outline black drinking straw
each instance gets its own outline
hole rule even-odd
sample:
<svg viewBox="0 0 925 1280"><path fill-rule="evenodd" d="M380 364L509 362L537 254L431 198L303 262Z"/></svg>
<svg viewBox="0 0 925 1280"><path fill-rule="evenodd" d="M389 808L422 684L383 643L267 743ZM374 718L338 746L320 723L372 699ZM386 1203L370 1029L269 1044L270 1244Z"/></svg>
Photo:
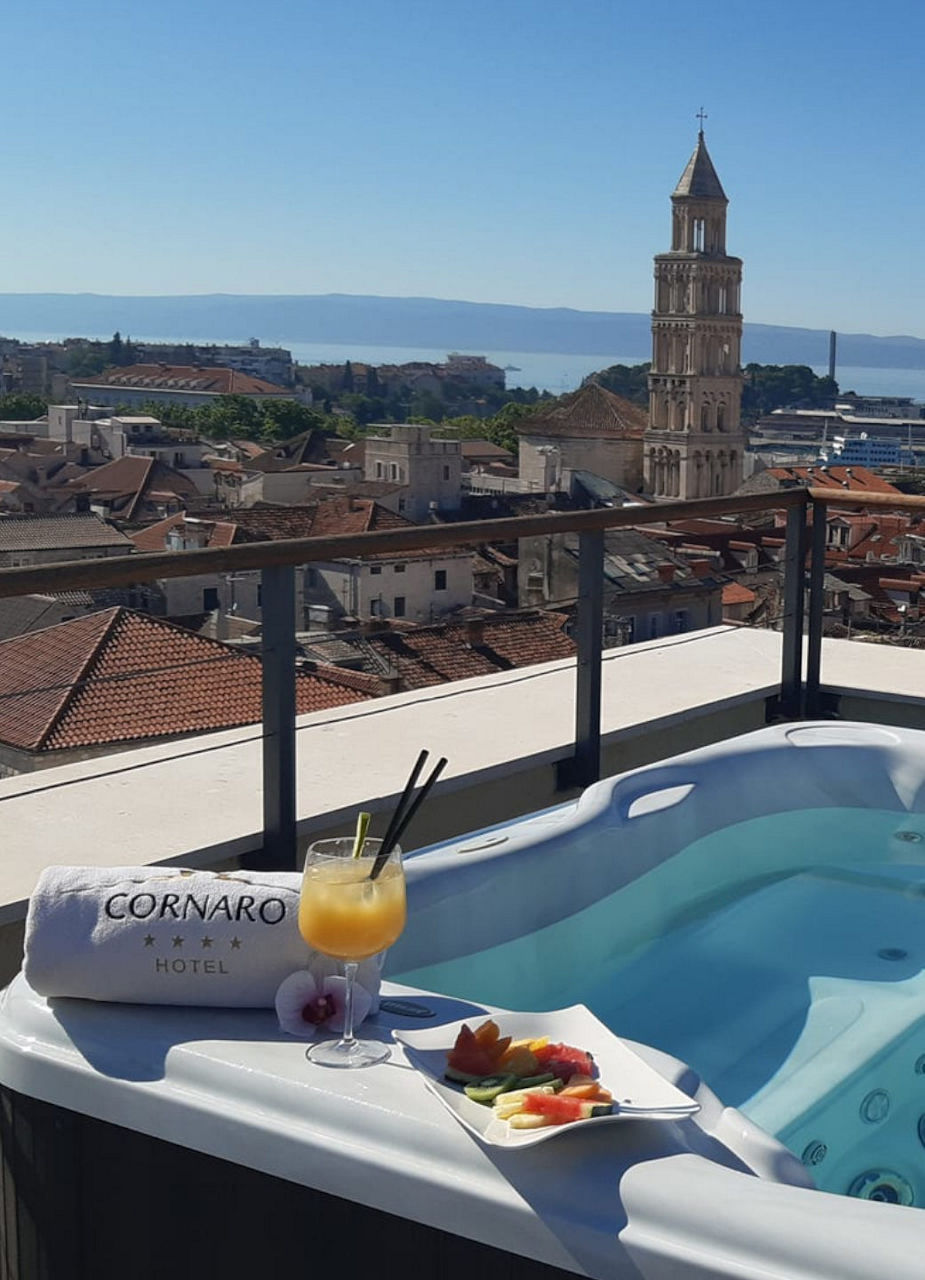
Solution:
<svg viewBox="0 0 925 1280"><path fill-rule="evenodd" d="M380 849L386 851L386 857L397 839L396 833L411 799L412 792L429 754L426 749L422 749L410 774L382 841Z"/></svg>
<svg viewBox="0 0 925 1280"><path fill-rule="evenodd" d="M448 762L446 757L440 759L410 805L404 806L405 796L410 794L410 786L406 787L400 807L401 816L390 825L390 831L384 840L370 873L369 880L375 880L383 869L393 849L397 844ZM419 759L419 765L424 762ZM426 751L421 754L426 756Z"/></svg>

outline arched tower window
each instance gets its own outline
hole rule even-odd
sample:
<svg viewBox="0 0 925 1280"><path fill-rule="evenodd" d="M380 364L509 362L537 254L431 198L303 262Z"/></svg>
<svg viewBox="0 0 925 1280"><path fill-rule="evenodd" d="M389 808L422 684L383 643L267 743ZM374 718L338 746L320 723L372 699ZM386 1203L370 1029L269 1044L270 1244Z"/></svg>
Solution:
<svg viewBox="0 0 925 1280"><path fill-rule="evenodd" d="M707 433L710 429L709 418L709 411L708 406L705 404L701 406L700 415L700 430Z"/></svg>
<svg viewBox="0 0 925 1280"><path fill-rule="evenodd" d="M705 245L705 218L694 218L692 224L692 250L695 252L703 252Z"/></svg>
<svg viewBox="0 0 925 1280"><path fill-rule="evenodd" d="M722 432L725 427L725 406L722 404L718 404L716 411L716 423L717 431Z"/></svg>

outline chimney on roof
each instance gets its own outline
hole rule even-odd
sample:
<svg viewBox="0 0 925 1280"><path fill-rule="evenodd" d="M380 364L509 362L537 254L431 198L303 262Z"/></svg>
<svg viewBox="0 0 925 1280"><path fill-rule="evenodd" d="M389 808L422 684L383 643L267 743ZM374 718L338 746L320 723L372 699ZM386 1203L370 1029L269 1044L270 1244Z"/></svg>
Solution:
<svg viewBox="0 0 925 1280"><path fill-rule="evenodd" d="M380 674L378 680L383 696L395 694L401 691L401 678L398 672L392 672L388 674Z"/></svg>
<svg viewBox="0 0 925 1280"><path fill-rule="evenodd" d="M476 648L481 647L484 643L484 620L480 618L467 620L465 624L465 644L471 648Z"/></svg>
<svg viewBox="0 0 925 1280"><path fill-rule="evenodd" d="M713 567L711 561L707 559L701 558L689 561L689 566L693 574L697 578L704 578L710 575Z"/></svg>
<svg viewBox="0 0 925 1280"><path fill-rule="evenodd" d="M384 618L380 617L371 617L362 624L362 631L367 634L380 633L389 629L388 621Z"/></svg>
<svg viewBox="0 0 925 1280"><path fill-rule="evenodd" d="M659 581L663 583L670 583L674 582L676 566L672 563L660 563L657 567Z"/></svg>

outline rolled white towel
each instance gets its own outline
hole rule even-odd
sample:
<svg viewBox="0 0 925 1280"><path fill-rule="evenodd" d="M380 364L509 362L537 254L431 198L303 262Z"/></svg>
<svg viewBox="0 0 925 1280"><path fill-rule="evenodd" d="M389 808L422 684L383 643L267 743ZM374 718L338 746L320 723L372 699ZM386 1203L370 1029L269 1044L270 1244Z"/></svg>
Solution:
<svg viewBox="0 0 925 1280"><path fill-rule="evenodd" d="M99 868L56 866L44 870L31 899L26 922L24 974L28 982L39 994L121 1002L211 1006L272 1007L280 982L295 970L306 967L314 956L299 934L297 921L301 876L297 873L240 871L219 873L172 868ZM378 967L374 961L364 963L363 985L378 987Z"/></svg>

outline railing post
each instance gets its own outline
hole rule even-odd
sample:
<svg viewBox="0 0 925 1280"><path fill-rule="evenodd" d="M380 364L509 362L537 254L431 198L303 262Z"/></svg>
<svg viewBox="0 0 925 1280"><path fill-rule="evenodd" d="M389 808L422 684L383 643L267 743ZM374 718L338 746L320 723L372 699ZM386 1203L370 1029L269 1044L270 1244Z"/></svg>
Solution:
<svg viewBox="0 0 925 1280"><path fill-rule="evenodd" d="M821 649L824 607L824 588L827 504L823 501L812 500L812 517L807 648L807 660L805 702L805 715L811 718L820 715L821 659Z"/></svg>
<svg viewBox="0 0 925 1280"><path fill-rule="evenodd" d="M264 835L260 866L266 869L292 869L296 867L296 749L295 728L296 712L295 679L295 569L290 564L263 568L261 583L262 632L263 776L263 817Z"/></svg>
<svg viewBox="0 0 925 1280"><path fill-rule="evenodd" d="M600 735L601 713L604 533L600 529L579 534L579 586L577 608L576 638L577 648L575 752L572 758L561 762L558 772L559 789L587 786L599 779L601 771L601 754Z"/></svg>
<svg viewBox="0 0 925 1280"><path fill-rule="evenodd" d="M806 528L807 503L789 507L787 512L783 594L783 626L780 713L787 718L798 718L802 711L802 669Z"/></svg>

